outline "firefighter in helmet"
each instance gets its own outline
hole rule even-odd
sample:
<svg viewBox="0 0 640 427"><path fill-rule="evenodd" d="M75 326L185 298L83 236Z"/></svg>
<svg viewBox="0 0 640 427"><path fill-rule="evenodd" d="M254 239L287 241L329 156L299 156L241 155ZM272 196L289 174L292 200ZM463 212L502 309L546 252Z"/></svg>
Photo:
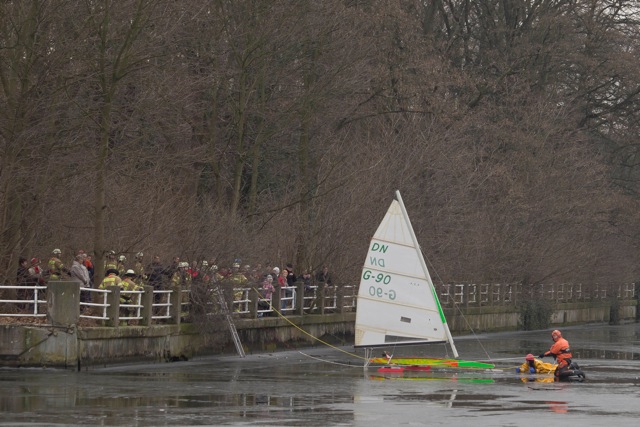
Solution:
<svg viewBox="0 0 640 427"><path fill-rule="evenodd" d="M62 255L62 253L60 249L57 248L52 251L52 255L48 262L48 278L51 280L60 280L63 273L69 274L69 270L68 270L60 259Z"/></svg>

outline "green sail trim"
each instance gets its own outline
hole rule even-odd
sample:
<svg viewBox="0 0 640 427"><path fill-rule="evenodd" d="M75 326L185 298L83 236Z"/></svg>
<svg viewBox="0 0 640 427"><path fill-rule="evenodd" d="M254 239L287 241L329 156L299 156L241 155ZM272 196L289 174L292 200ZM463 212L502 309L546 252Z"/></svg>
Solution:
<svg viewBox="0 0 640 427"><path fill-rule="evenodd" d="M443 324L446 324L447 322L442 308L434 286L432 284L430 287L440 315Z"/></svg>

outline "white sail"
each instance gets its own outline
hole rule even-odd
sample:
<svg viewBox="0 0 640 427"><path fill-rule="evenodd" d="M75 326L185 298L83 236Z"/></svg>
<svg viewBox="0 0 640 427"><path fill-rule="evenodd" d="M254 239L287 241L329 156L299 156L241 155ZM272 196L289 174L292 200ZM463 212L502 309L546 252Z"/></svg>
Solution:
<svg viewBox="0 0 640 427"><path fill-rule="evenodd" d="M450 343L456 358L457 353L422 254L399 193L396 191L396 199L391 204L383 220L372 238L362 272L357 302L355 347L375 347L397 345L445 342Z"/></svg>

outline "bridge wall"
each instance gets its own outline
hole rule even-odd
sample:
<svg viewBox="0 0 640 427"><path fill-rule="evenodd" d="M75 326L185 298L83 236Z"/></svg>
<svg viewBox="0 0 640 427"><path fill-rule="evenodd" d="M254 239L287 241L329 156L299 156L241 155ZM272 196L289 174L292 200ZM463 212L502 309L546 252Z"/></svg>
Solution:
<svg viewBox="0 0 640 427"><path fill-rule="evenodd" d="M0 365L17 367L36 366L82 369L97 366L136 362L159 362L183 360L198 356L236 352L234 344L226 329L226 324L213 325L204 334L202 328L192 324L170 324L164 325L78 328L74 325L61 325L59 316L57 323L44 325L0 325ZM270 352L279 350L322 345L349 345L353 343L355 312L318 315L289 316L285 318L238 319L235 324L246 353ZM519 316L512 306L491 306L445 310L450 327L454 335L494 331L517 330ZM602 302L559 304L552 315L552 326L609 322L611 318L612 304ZM616 302L617 317L622 321L635 321L637 300Z"/></svg>

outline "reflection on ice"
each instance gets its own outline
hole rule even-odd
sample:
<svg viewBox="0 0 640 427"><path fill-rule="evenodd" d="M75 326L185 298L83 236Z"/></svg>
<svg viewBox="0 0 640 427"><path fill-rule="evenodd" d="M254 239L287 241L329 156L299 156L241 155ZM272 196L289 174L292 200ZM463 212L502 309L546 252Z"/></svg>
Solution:
<svg viewBox="0 0 640 427"><path fill-rule="evenodd" d="M496 370L461 371L433 369L429 373L381 374L372 370L364 371L358 359L350 366L343 353L323 348L305 350L311 357L297 351L247 356L244 360L229 356L158 365L132 365L78 372L37 369L3 369L0 378L0 406L5 424L114 425L298 425L311 426L345 425L454 424L463 419L475 426L515 424L524 419L536 424L550 424L561 413L565 423L591 425L604 422L635 426L640 413L640 366L638 362L638 324L611 327L605 325L566 328L576 358L587 375L585 383L554 383L542 378L516 375L514 369L528 352L538 353L549 346L548 331L487 334L480 337L482 347L477 341L463 337L455 340L459 349L476 360L495 360Z"/></svg>

